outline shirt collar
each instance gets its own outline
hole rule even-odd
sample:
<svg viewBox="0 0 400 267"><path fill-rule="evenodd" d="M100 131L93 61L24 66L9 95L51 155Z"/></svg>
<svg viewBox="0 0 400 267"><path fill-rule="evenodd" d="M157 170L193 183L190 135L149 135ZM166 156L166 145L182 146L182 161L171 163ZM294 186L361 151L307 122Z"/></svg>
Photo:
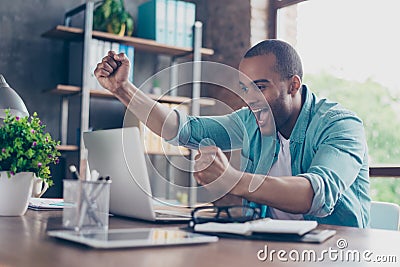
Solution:
<svg viewBox="0 0 400 267"><path fill-rule="evenodd" d="M291 143L292 142L303 143L305 138L307 128L309 123L312 104L313 95L306 85L305 86L303 83L301 92L303 97L304 101L301 111L298 117L294 128L290 136Z"/></svg>

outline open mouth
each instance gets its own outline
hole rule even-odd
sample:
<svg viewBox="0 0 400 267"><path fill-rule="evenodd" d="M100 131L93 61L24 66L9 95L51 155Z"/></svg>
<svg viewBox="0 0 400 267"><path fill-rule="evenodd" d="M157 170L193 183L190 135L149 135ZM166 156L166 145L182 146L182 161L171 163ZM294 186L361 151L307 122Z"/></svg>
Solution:
<svg viewBox="0 0 400 267"><path fill-rule="evenodd" d="M252 109L252 111L254 114L256 118L257 122L260 127L264 126L268 123L270 116L270 112L269 108L265 107L267 108Z"/></svg>

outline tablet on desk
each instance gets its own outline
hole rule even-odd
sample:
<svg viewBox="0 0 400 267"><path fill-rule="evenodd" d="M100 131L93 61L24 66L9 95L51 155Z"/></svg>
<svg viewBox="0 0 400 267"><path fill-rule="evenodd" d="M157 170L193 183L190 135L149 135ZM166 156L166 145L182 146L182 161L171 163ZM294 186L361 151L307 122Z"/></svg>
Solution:
<svg viewBox="0 0 400 267"><path fill-rule="evenodd" d="M49 236L55 237L72 241L96 248L115 248L138 247L166 246L177 245L197 244L214 242L218 241L218 237L186 232L181 230L175 229L145 228L141 229L114 229L106 231L95 231L82 233L71 230L67 230L49 231L47 232Z"/></svg>

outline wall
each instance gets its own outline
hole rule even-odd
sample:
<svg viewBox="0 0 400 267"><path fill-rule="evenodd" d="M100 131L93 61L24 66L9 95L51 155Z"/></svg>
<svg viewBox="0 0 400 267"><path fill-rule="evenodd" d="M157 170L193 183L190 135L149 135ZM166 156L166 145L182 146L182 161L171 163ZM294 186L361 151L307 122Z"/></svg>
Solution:
<svg viewBox="0 0 400 267"><path fill-rule="evenodd" d="M68 70L63 41L41 37L42 34L57 25L63 24L64 13L85 2L84 0L70 0L66 1L50 0L15 0L11 1L2 1L0 7L0 73L3 74L9 84L22 97L31 115L35 110L46 125L46 130L56 139L60 139L60 96L43 91L49 90L61 83L67 84ZM95 111L90 115L91 125L97 128L111 128L121 126L125 107L116 100L108 101L94 98L91 102L91 111ZM51 196L61 194L61 180L70 175L65 170L65 165L78 162L78 152L68 152L64 154L60 164L52 169L56 183L46 195ZM78 95L70 97L70 110L68 143L76 144L78 129L80 125L80 99ZM138 76L138 82L142 82L152 72L155 59L154 55L145 55L138 56L138 61L143 63L139 69L135 70ZM138 4L145 0L138 0L134 1L126 1L126 7L135 17ZM73 22L79 22L80 17L73 18Z"/></svg>
<svg viewBox="0 0 400 267"><path fill-rule="evenodd" d="M67 83L67 74L68 68L64 50L64 43L58 40L44 38L40 36L55 26L63 23L63 17L65 12L85 2L81 0L60 1L56 0L15 0L1 2L0 9L0 73L4 75L11 87L15 89L25 102L30 113L36 111L47 126L47 130L56 139L60 137L60 96L44 92L55 87L58 83ZM242 56L250 44L250 0L196 0L197 8L197 19L203 21L204 25L203 38L205 46L214 49L216 55L204 59L220 62L236 68ZM122 122L122 116L125 109L118 101L96 99L91 101L91 125L97 129L118 127ZM145 53L135 56L135 74L136 84L140 85L156 70L168 65L169 59ZM62 164L53 170L53 175L56 180L56 184L46 196L61 195L61 180L70 175L65 173L65 166L72 162L77 162L77 152L69 152L63 154ZM69 143L76 143L79 124L80 99L78 95L70 98ZM218 99L226 99L234 107L240 107L240 103L223 88L206 88L203 92ZM141 0L129 1L125 0L126 8L136 18L137 5L147 0Z"/></svg>
<svg viewBox="0 0 400 267"><path fill-rule="evenodd" d="M267 22L268 11L267 11L270 5L270 1L260 0L250 0L251 4L251 44L252 46L261 41L266 39L268 35L268 20Z"/></svg>
<svg viewBox="0 0 400 267"><path fill-rule="evenodd" d="M56 42L41 37L41 34L50 29L54 26L62 23L63 15L67 10L74 6L81 4L82 0L59 1L49 0L33 0L29 1L19 0L2 1L0 8L0 73L4 75L10 86L15 89L25 102L30 113L37 112L42 120L47 125L47 129L55 139L59 138L59 128L60 100L59 96L46 93L42 91L52 88L63 79L67 67L63 63L63 46L62 42ZM58 180L64 176L64 164L60 164L53 172L53 176ZM49 190L50 195L59 195L61 189L60 182L57 181L55 186ZM60 163L66 163L63 159Z"/></svg>
<svg viewBox="0 0 400 267"><path fill-rule="evenodd" d="M47 0L34 0L30 1L18 0L11 1L2 1L0 8L0 72L4 75L11 87L17 91L25 102L27 107L30 112L37 111L39 115L47 125L50 132L57 137L59 134L58 130L59 112L59 97L51 94L43 93L43 90L49 89L61 81L66 70L66 66L59 60L63 58L63 47L62 42L56 42L41 37L41 34L53 27L54 25L61 24L64 12L73 6L81 4L82 0L61 1Z"/></svg>
<svg viewBox="0 0 400 267"><path fill-rule="evenodd" d="M241 58L250 46L250 22L251 16L250 12L251 8L250 4L250 0L220 0L216 1L212 0L196 0L195 2L198 8L197 19L203 21L204 33L204 46L213 48L215 53L212 57L204 59L226 64L234 68L238 68ZM225 88L213 86L207 86L206 94L216 99L223 101L229 106L234 109L243 106L243 102L231 92ZM220 110L212 110L216 113L220 113Z"/></svg>

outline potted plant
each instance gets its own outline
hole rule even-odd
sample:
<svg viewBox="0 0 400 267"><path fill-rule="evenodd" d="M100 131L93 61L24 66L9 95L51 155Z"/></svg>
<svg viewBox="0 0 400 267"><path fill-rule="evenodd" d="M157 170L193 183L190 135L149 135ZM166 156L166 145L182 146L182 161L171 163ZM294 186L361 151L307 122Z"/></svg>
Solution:
<svg viewBox="0 0 400 267"><path fill-rule="evenodd" d="M95 3L101 4L95 8L93 15L93 29L95 30L113 33L122 36L131 36L133 32L133 28L134 24L132 16L125 9L123 0L106 0Z"/></svg>
<svg viewBox="0 0 400 267"><path fill-rule="evenodd" d="M0 156L0 215L7 216L18 216L22 215L26 212L28 204L32 191L33 180L37 177L41 179L50 186L53 185L50 169L50 164L58 164L60 153L55 147L60 143L52 139L49 133L44 132L45 126L39 118L36 112L30 117L21 117L11 115L10 110L6 110L6 115L0 128L0 147L1 151Z"/></svg>

